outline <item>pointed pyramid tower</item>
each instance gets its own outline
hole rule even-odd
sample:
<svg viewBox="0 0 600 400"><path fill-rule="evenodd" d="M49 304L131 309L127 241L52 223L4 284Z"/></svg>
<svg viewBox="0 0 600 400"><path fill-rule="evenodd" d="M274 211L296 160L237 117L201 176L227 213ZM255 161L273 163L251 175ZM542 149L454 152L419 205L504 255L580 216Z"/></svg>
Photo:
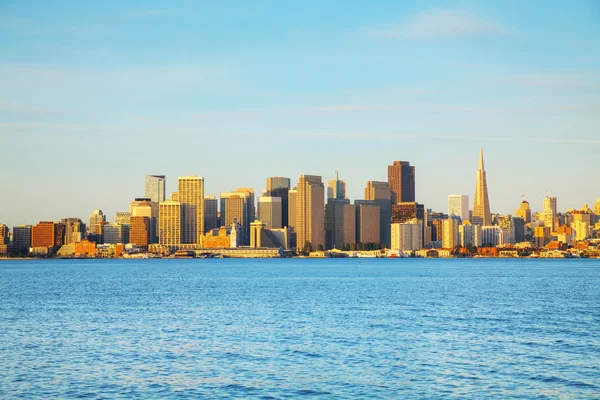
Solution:
<svg viewBox="0 0 600 400"><path fill-rule="evenodd" d="M472 219L472 224L477 225L486 226L491 225L491 216L488 193L486 177L486 173L484 168L483 153L482 149L480 149L479 162L477 174L476 186Z"/></svg>

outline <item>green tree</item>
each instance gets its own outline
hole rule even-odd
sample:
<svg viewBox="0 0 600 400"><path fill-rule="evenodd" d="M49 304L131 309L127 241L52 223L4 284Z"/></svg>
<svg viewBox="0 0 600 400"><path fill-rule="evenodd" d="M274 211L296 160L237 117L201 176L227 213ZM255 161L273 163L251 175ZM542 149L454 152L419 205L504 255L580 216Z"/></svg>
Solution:
<svg viewBox="0 0 600 400"><path fill-rule="evenodd" d="M345 243L343 247L344 252L345 251L349 251L350 249L350 245L349 243Z"/></svg>
<svg viewBox="0 0 600 400"><path fill-rule="evenodd" d="M304 247L304 253L307 254L311 253L313 251L311 242L310 241L306 241Z"/></svg>
<svg viewBox="0 0 600 400"><path fill-rule="evenodd" d="M323 251L324 249L322 244L320 244L317 246L317 250L319 251Z"/></svg>
<svg viewBox="0 0 600 400"><path fill-rule="evenodd" d="M352 251L356 251L357 247L356 249L356 244L354 243L353 242L350 246L350 250Z"/></svg>

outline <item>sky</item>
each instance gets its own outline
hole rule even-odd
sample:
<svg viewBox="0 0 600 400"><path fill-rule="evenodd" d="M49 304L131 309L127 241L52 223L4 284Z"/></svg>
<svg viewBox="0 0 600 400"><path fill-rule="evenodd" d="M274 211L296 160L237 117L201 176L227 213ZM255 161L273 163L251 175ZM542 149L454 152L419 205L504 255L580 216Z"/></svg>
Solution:
<svg viewBox="0 0 600 400"><path fill-rule="evenodd" d="M360 199L367 180L387 180L387 166L395 160L406 160L416 167L416 200L435 211L446 211L448 194L467 194L473 202L479 147L483 148L492 213L514 213L523 197L538 211L545 195L557 196L559 211L593 204L600 195L600 2L595 0L566 2L530 1L307 1L105 1L99 2L63 1L28 2L0 0L0 223L10 225L79 216L86 222L92 209L102 209L112 222L116 211L126 211L134 197L144 196L144 174L166 174L168 193L175 191L177 176L198 175L205 178L205 195L251 186L260 194L268 176L289 176L296 183L300 174L321 175L326 183L339 170L340 178L347 181L349 199Z"/></svg>

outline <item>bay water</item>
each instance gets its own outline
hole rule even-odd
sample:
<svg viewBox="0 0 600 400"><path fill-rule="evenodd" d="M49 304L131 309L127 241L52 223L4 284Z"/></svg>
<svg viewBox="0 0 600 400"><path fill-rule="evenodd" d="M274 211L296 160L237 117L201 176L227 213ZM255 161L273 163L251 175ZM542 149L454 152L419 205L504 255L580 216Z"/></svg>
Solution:
<svg viewBox="0 0 600 400"><path fill-rule="evenodd" d="M283 259L261 260L219 259L155 260L26 260L0 261L0 398L181 398L475 398L598 398L600 391L600 260L412 259Z"/></svg>

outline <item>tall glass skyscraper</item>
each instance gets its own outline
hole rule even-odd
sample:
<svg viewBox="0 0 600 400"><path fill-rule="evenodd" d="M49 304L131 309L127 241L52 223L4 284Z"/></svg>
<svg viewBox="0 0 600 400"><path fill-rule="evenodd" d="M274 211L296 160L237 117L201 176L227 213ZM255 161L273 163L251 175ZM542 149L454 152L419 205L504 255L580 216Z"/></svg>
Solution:
<svg viewBox="0 0 600 400"><path fill-rule="evenodd" d="M156 203L160 203L165 201L166 185L166 175L145 175L145 197Z"/></svg>

